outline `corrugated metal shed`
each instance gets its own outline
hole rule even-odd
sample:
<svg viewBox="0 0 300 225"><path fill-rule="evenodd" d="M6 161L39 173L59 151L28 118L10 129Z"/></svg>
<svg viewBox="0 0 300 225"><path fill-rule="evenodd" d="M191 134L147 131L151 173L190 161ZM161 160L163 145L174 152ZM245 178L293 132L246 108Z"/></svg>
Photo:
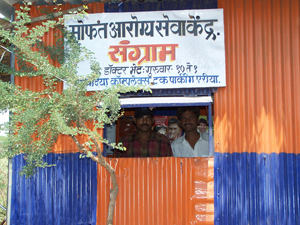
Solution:
<svg viewBox="0 0 300 225"><path fill-rule="evenodd" d="M213 224L214 216L214 203L213 159L206 158L202 159L190 158L183 159L177 158L147 158L145 159L106 159L109 163L115 167L120 190L115 210L114 224L150 224L168 225L173 224L183 225L190 224ZM18 173L24 162L23 155L14 158L13 165L13 181L11 217L11 224L105 224L107 216L107 208L109 199L110 181L108 174L103 168L86 159L80 159L76 146L66 136L61 136L53 150L45 159L49 163L55 163L59 166L40 171L31 179L26 181L24 177L19 177ZM103 12L103 9L112 10L136 10L139 5L133 3L121 4L112 4L93 3L89 4L90 12ZM157 91L154 95L172 96L185 95L193 96L202 95L210 95L213 90L199 89L174 91L170 90ZM43 87L41 78L16 78L16 84L39 92ZM174 1L169 7L176 9L182 7L189 7L196 8L200 6L199 2L212 3L216 6L216 1L194 1L178 2ZM40 11L44 6L32 7L31 16L40 16ZM52 30L43 40L50 45L53 41ZM153 9L167 9L163 4L157 2ZM77 5L64 5L62 10L71 8ZM57 91L63 91L60 83ZM55 6L47 6L51 9Z"/></svg>
<svg viewBox="0 0 300 225"><path fill-rule="evenodd" d="M224 153L243 152L270 153L274 152L278 154L282 152L296 154L300 153L300 103L300 56L299 1L295 0L288 1L278 0L261 1L257 0L246 1L240 0L231 0L227 1L219 0L219 7L224 9L225 40L227 84L226 88L219 88L215 96L215 131L216 151Z"/></svg>
<svg viewBox="0 0 300 225"><path fill-rule="evenodd" d="M300 181L299 177L300 171L299 153L300 149L300 92L300 19L300 4L298 0L285 1L281 0L226 0L219 0L218 7L224 9L227 87L218 89L214 96L215 141L214 176L214 223L218 225L247 224L253 225L262 224L300 224ZM211 205L213 200L207 191L208 199L201 199L199 190L212 185L212 162L208 160L207 167L195 159L160 158L162 159L107 159L117 169L119 182L123 188L118 199L115 220L116 224L202 224L211 223L212 216ZM97 216L96 220L91 216L85 216L87 223L96 224L104 224L110 184L102 168L97 168ZM46 182L36 183L19 179L14 193L19 201L14 202L15 215L20 215L19 211L24 210L25 192L19 190L29 190L33 184L39 190ZM95 10L120 11L128 10L137 5L113 4L90 4ZM38 87L41 80L24 80L18 84ZM32 201L26 218L36 219L31 214L38 215ZM45 203L57 195L62 196L61 189L54 187L53 194L46 197ZM74 168L80 165L75 153L74 157L70 162ZM86 204L81 204L75 211L85 210ZM66 142L62 139L63 149L71 149ZM88 185L90 189L94 188L95 181L91 179ZM54 174L55 168L46 171L49 175ZM70 176L76 178L77 174L69 170ZM74 221L74 224L84 224L84 221ZM69 190L72 199L76 194ZM61 155L52 155L53 159Z"/></svg>
<svg viewBox="0 0 300 225"><path fill-rule="evenodd" d="M300 6L298 0L285 1L281 0L252 0L248 1L240 0L219 0L219 7L224 9L227 86L219 89L215 95L215 149L217 153L215 153L215 224L249 224L253 225L262 224L300 224L300 205L299 200L300 186L299 179L300 171L299 162L300 142L299 138L300 132L300 29Z"/></svg>

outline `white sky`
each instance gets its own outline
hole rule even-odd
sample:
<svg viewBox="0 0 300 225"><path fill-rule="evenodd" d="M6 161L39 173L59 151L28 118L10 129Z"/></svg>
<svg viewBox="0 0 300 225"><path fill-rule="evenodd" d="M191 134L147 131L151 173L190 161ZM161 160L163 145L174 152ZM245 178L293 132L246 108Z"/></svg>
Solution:
<svg viewBox="0 0 300 225"><path fill-rule="evenodd" d="M3 124L4 122L8 122L8 120L9 116L7 115L9 115L8 112L4 114L0 112L0 124ZM0 136L5 136L4 132L0 131ZM0 18L3 18L4 17L0 12Z"/></svg>
<svg viewBox="0 0 300 225"><path fill-rule="evenodd" d="M8 122L9 117L9 113L8 112L4 113L1 113L0 111L0 124L4 124L2 123ZM6 136L4 132L0 131L0 136Z"/></svg>
<svg viewBox="0 0 300 225"><path fill-rule="evenodd" d="M4 122L8 122L8 117L9 119L8 112L4 114L0 112L0 124L3 124ZM5 136L4 132L0 131L0 136ZM0 12L0 18L3 18L4 17Z"/></svg>
<svg viewBox="0 0 300 225"><path fill-rule="evenodd" d="M0 111L0 124L1 124L8 121L8 113L2 114ZM0 132L0 136L4 136L5 135L1 130ZM3 18L4 17L0 12L0 18Z"/></svg>
<svg viewBox="0 0 300 225"><path fill-rule="evenodd" d="M0 112L0 124L3 124L4 122L8 122L9 117L9 113L7 112L3 114L4 113ZM4 132L0 131L0 136L6 136ZM4 17L0 12L0 18L3 18Z"/></svg>
<svg viewBox="0 0 300 225"><path fill-rule="evenodd" d="M9 113L8 112L3 114L3 113L0 112L0 124L3 124L4 122L8 122L9 117ZM0 131L0 136L7 136L3 133L5 132ZM4 17L0 12L0 18L3 18Z"/></svg>

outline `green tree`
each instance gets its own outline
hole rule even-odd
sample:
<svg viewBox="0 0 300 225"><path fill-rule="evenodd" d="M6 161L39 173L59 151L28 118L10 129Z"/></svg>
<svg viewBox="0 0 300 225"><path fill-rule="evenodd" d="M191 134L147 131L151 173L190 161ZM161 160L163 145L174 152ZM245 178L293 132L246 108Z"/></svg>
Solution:
<svg viewBox="0 0 300 225"><path fill-rule="evenodd" d="M58 136L62 134L70 136L82 153L81 157L87 157L103 166L110 174L113 187L110 194L110 201L107 219L107 224L112 224L115 203L118 192L118 186L114 170L106 161L101 154L101 143L107 144L119 149L123 149L121 144L110 143L99 134L99 129L103 128L105 124L113 124L121 115L119 97L121 93L139 91L139 87L128 87L117 85L102 91L87 93L87 84L100 77L100 67L92 52L80 45L64 26L64 21L62 17L54 19L48 19L40 25L30 29L25 25L31 22L28 12L30 8L26 5L17 13L16 20L12 23L14 30L0 29L0 35L3 41L9 41L13 46L11 50L17 57L21 69L17 71L10 71L11 69L1 65L0 70L13 73L17 76L42 76L45 87L43 91L37 92L23 89L10 83L0 82L0 110L11 110L10 123L5 127L11 131L5 146L11 150L5 152L6 156L11 157L23 153L26 157L26 164L21 173L27 177L33 175L38 167L44 168L55 165L49 165L43 161L43 157L51 150ZM56 29L58 36L55 46L45 46L40 40L50 29ZM77 73L78 63L84 60L90 64L91 73L84 76ZM69 86L61 92L56 91L57 84L63 81ZM89 139L84 143L80 142L77 135L85 135ZM59 59L60 67L53 66L51 58ZM94 128L88 128L86 123L91 120ZM92 154L92 149L96 149L97 154ZM75 16L83 16L82 12Z"/></svg>

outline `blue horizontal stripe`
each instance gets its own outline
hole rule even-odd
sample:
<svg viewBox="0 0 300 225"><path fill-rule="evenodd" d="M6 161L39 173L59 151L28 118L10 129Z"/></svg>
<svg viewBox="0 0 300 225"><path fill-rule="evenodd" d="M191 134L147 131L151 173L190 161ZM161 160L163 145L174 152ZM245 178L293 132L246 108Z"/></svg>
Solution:
<svg viewBox="0 0 300 225"><path fill-rule="evenodd" d="M129 1L113 3L109 2L105 3L104 8L105 12L126 12L149 11L153 11L174 10L197 9L208 9L217 8L218 6L218 1L216 0L190 0L180 1L168 0L149 2L142 0L138 0L138 2L132 2L128 0Z"/></svg>
<svg viewBox="0 0 300 225"><path fill-rule="evenodd" d="M49 164L56 164L57 166L43 169L39 169L37 173L31 178L27 179L23 176L19 175L20 170L25 164L24 155L19 155L13 158L12 186L11 211L11 225L36 225L47 224L51 225L82 224L96 224L97 194L97 164L88 158L79 159L79 153L72 153L68 154L49 154L45 157L45 161Z"/></svg>
<svg viewBox="0 0 300 225"><path fill-rule="evenodd" d="M296 154L292 154L282 153L278 154L236 153L231 154L225 153L215 153L214 169L215 189L215 225L222 225L242 224L253 225L263 224L282 225L293 225L300 224L299 217L300 171L300 156Z"/></svg>

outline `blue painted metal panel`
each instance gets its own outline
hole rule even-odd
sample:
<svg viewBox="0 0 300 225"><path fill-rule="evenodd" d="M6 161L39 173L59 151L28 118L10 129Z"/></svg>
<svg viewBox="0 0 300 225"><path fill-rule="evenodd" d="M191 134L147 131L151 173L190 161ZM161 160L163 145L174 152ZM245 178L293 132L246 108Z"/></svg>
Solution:
<svg viewBox="0 0 300 225"><path fill-rule="evenodd" d="M96 224L97 194L97 164L88 158L79 159L79 153L72 153L70 154L48 154L44 160L50 164L55 164L58 166L43 169L39 169L37 173L31 178L27 179L23 176L19 176L19 171L25 163L24 155L17 156L13 159L12 192L11 225L54 224L59 225L74 224Z"/></svg>
<svg viewBox="0 0 300 225"><path fill-rule="evenodd" d="M300 156L296 154L292 154L282 153L278 154L236 153L231 154L225 153L215 153L215 166L214 170L215 186L215 225L245 224L254 225L262 224L283 225L293 225L300 224L299 215L300 206L299 202L300 192L300 185L299 181L300 169Z"/></svg>
<svg viewBox="0 0 300 225"><path fill-rule="evenodd" d="M158 108L154 110L154 115L157 116L177 116L177 109L171 108Z"/></svg>
<svg viewBox="0 0 300 225"><path fill-rule="evenodd" d="M155 11L172 10L193 9L208 9L217 8L218 4L217 5L218 0L193 0L179 1L170 0L166 1L162 1L146 2L142 1L138 2L132 2L128 1L116 3L105 3L105 12L126 12L147 11Z"/></svg>

